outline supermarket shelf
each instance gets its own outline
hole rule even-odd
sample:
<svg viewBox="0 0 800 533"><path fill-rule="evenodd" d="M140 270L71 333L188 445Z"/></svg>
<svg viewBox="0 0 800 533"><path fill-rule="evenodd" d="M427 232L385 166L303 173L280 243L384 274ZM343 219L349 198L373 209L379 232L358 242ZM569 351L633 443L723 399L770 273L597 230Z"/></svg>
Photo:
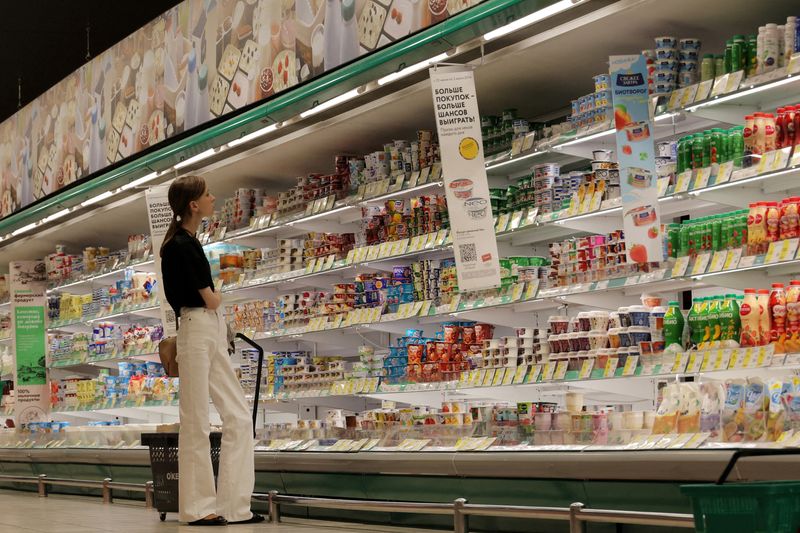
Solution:
<svg viewBox="0 0 800 533"><path fill-rule="evenodd" d="M89 325L95 322L105 320L109 320L120 317L135 316L140 316L148 318L157 318L159 314L159 304L148 303L138 306L134 306L122 309L114 310L110 313L92 317L82 317L81 319L62 321L51 321L48 327L48 331L69 331L74 330L78 331L84 329Z"/></svg>
<svg viewBox="0 0 800 533"><path fill-rule="evenodd" d="M250 227L237 230L228 234L219 241L243 244L247 243L262 241L265 235L278 238L288 238L300 235L308 231L331 231L330 224L351 225L360 218L361 208L369 203L392 199L408 198L425 193L441 192L442 184L439 180L441 173L440 167L436 165L404 177L403 186L392 191L392 180L388 178L380 182L373 183L374 191L360 190L354 195L340 201L332 202L329 208L310 213L300 213L276 219L264 218L253 220ZM217 242L212 239L208 243ZM424 179L419 178L424 173ZM310 208L313 212L313 203Z"/></svg>
<svg viewBox="0 0 800 533"><path fill-rule="evenodd" d="M117 265L113 268L107 271L91 275L80 279L67 281L53 286L47 289L47 294L50 294L63 291L70 289L75 292L81 292L87 290L91 290L100 280L123 279L125 271L130 268L136 270L142 267L154 267L154 261L151 257L144 260L136 261L121 265Z"/></svg>
<svg viewBox="0 0 800 533"><path fill-rule="evenodd" d="M786 67L766 75L746 79L737 90L727 92L719 96L695 100L684 107L665 109L654 116L655 130L652 138L658 141L721 124L740 124L744 115L759 111L771 111L781 104L789 102L796 97L800 81L796 75L800 70L799 66L794 73L789 73ZM591 150L606 148L616 149L614 130L609 123L566 133L557 137L540 141L525 149L497 154L487 159L486 166L488 175L503 175L514 176L523 174L536 164L545 162L563 165L591 160ZM716 82L728 83L727 79Z"/></svg>
<svg viewBox="0 0 800 533"><path fill-rule="evenodd" d="M78 371L82 369L90 369L99 367L116 368L118 362L133 361L152 361L156 362L160 361L158 353L153 352L151 349L138 352L132 352L124 354L109 354L104 356L100 356L64 359L55 361L47 367L51 369L66 369Z"/></svg>
<svg viewBox="0 0 800 533"><path fill-rule="evenodd" d="M719 380L747 377L771 377L779 374L794 373L800 370L800 354L773 354L767 346L760 349L718 349L673 355L666 363L648 364L617 369L606 376L603 369L588 371L585 378L582 371L559 371L555 364L550 363L516 367L478 369L461 373L459 380L396 384L379 383L378 378L366 378L337 382L323 388L310 387L300 391L281 391L264 395L262 402L271 403L348 396L363 396L379 399L386 399L412 404L440 405L444 394L448 401L488 399L514 401L530 397L533 388L542 397L559 397L569 390L580 390L589 402L602 404L647 401L652 399L652 384L653 380L674 381L691 376Z"/></svg>

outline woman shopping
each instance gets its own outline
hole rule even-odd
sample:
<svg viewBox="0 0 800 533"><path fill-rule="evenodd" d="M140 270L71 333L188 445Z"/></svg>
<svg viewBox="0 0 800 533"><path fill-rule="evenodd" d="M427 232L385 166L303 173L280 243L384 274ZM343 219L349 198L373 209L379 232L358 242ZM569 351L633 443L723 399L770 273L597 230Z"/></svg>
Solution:
<svg viewBox="0 0 800 533"><path fill-rule="evenodd" d="M209 264L200 243L195 236L202 219L213 214L215 198L208 190L202 177L185 176L175 180L169 188L168 200L174 215L160 251L164 294L178 318L177 357L180 371L179 498L179 520L194 525L220 525L263 522L264 517L251 512L250 502L254 484L254 450L252 421L243 391L236 377L228 355L226 328L221 307L221 296L215 291ZM217 484L215 488L210 451L209 395L222 420L223 432Z"/></svg>

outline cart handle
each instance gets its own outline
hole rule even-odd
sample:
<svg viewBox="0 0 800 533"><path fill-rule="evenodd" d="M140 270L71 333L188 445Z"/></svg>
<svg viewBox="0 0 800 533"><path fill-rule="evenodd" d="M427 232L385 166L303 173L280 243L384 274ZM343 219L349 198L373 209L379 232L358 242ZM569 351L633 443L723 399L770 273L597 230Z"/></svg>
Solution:
<svg viewBox="0 0 800 533"><path fill-rule="evenodd" d="M254 394L254 404L252 417L253 425L253 438L256 438L256 429L257 415L259 404L259 399L262 374L262 369L264 357L264 349L253 340L241 333L237 333L235 337L240 339L248 344L253 348L257 350L259 355L258 360L256 384Z"/></svg>
<svg viewBox="0 0 800 533"><path fill-rule="evenodd" d="M720 485L724 484L739 458L746 457L768 456L789 455L793 455L800 454L800 449L787 448L767 449L754 449L739 449L735 450L721 475L715 484Z"/></svg>

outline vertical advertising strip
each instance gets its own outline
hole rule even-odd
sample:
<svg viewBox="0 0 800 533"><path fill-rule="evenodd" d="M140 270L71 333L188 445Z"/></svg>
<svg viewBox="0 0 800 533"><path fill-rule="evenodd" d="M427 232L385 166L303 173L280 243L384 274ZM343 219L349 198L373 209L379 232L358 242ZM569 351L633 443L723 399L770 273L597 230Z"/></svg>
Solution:
<svg viewBox="0 0 800 533"><path fill-rule="evenodd" d="M478 105L472 69L461 67L439 67L430 70L435 112L441 155L443 176L456 262L459 290L466 291L498 287L500 283L499 260L488 184L484 162Z"/></svg>
<svg viewBox="0 0 800 533"><path fill-rule="evenodd" d="M650 116L648 88L648 74L645 56L639 55L610 56L610 71L612 87L618 158L620 170L624 225L628 261L637 263L662 261L663 257L658 198L657 176L655 167L653 134L653 123Z"/></svg>
<svg viewBox="0 0 800 533"><path fill-rule="evenodd" d="M50 398L47 376L46 331L46 270L45 263L41 261L16 261L10 263L11 282L10 286L14 335L14 348L15 358L14 377L16 401L14 412L17 424L23 426L31 422L48 421Z"/></svg>
<svg viewBox="0 0 800 533"><path fill-rule="evenodd" d="M177 330L177 322L174 312L167 301L163 291L161 263L160 250L165 235L173 217L173 213L168 201L168 185L149 188L146 192L146 199L150 229L152 247L157 277L159 283L161 295L160 313L165 337L176 335Z"/></svg>

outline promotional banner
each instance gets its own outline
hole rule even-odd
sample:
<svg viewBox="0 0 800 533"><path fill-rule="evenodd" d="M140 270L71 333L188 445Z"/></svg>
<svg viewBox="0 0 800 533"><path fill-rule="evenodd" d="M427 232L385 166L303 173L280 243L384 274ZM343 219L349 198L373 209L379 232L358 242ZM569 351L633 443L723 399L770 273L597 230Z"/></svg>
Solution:
<svg viewBox="0 0 800 533"><path fill-rule="evenodd" d="M44 261L16 261L10 263L11 286L10 292L14 338L15 367L14 376L16 402L14 410L17 424L23 426L30 422L47 421L50 404L50 395L47 375L46 310L47 306L46 291L46 269Z"/></svg>
<svg viewBox="0 0 800 533"><path fill-rule="evenodd" d="M464 291L486 289L500 286L500 267L488 183L485 170L479 112L472 69L458 66L431 68L430 74L442 163L442 169L456 262L459 290Z"/></svg>
<svg viewBox="0 0 800 533"><path fill-rule="evenodd" d="M277 94L443 20L482 0L245 0L185 0L100 54L0 124L0 218L9 214L80 179L194 127Z"/></svg>
<svg viewBox="0 0 800 533"><path fill-rule="evenodd" d="M662 261L663 257L658 198L657 176L654 157L653 126L649 108L648 73L645 56L640 55L610 56L610 71L612 86L615 125L623 209L624 227L628 261L637 263Z"/></svg>
<svg viewBox="0 0 800 533"><path fill-rule="evenodd" d="M146 199L150 230L152 247L157 278L161 288L160 316L163 326L165 337L174 336L177 332L177 320L174 312L168 302L163 289L160 250L165 235L173 217L173 213L168 201L168 185L149 188L146 192Z"/></svg>

